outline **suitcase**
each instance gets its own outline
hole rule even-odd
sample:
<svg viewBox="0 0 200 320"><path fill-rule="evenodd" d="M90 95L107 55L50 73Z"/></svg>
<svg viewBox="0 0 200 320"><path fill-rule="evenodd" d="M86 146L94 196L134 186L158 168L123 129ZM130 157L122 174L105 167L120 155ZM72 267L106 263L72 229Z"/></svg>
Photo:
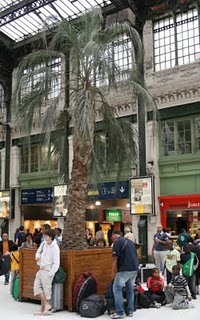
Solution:
<svg viewBox="0 0 200 320"><path fill-rule="evenodd" d="M154 268L150 268L146 267L147 268L141 268L141 283L147 282L147 278L151 276L153 271L155 267Z"/></svg>
<svg viewBox="0 0 200 320"><path fill-rule="evenodd" d="M97 294L94 294L82 300L80 306L79 310L81 317L95 318L103 314L106 310L105 298L102 294L102 296L98 296Z"/></svg>
<svg viewBox="0 0 200 320"><path fill-rule="evenodd" d="M60 311L64 309L64 284L62 283L53 283L52 288L52 294L50 302L49 302L52 307L54 310L55 311Z"/></svg>

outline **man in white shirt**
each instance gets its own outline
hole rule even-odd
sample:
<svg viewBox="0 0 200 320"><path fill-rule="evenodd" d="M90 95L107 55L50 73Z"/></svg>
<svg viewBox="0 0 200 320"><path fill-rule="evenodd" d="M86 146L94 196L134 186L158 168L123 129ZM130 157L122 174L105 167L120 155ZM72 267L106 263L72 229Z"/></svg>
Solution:
<svg viewBox="0 0 200 320"><path fill-rule="evenodd" d="M54 276L58 269L60 264L60 250L55 239L55 234L54 230L46 230L44 234L44 240L41 244L36 253L36 259L37 263L40 267L40 269L37 273L34 283L34 296L38 295L41 301L41 307L39 311L34 314L38 315L49 315L53 310L51 306L47 300L51 300L52 284Z"/></svg>

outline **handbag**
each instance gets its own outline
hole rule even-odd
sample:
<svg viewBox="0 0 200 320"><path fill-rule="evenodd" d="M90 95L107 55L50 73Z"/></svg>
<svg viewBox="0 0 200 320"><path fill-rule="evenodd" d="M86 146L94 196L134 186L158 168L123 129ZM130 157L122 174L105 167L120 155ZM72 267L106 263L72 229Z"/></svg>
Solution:
<svg viewBox="0 0 200 320"><path fill-rule="evenodd" d="M65 272L63 267L61 265L58 270L55 274L53 281L53 283L64 283L66 280L67 276L66 272Z"/></svg>
<svg viewBox="0 0 200 320"><path fill-rule="evenodd" d="M11 267L11 259L10 255L4 255L6 256L2 256L2 258L0 262L0 276L4 275L10 271Z"/></svg>

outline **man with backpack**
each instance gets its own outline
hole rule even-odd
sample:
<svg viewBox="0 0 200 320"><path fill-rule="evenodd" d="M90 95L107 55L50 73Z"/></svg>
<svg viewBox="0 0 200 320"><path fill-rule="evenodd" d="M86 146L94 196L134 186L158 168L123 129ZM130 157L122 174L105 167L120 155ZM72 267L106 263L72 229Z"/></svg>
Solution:
<svg viewBox="0 0 200 320"><path fill-rule="evenodd" d="M25 231L24 233L24 226L20 226L18 235L16 241L16 245L17 243L18 247L21 247L22 243L25 242L26 242L26 235L27 235Z"/></svg>
<svg viewBox="0 0 200 320"><path fill-rule="evenodd" d="M112 279L114 279L113 289L115 304L115 309L116 313L111 314L110 317L113 319L118 319L122 318L126 316L132 317L134 309L134 285L135 281L138 271L138 267L139 263L138 261L136 249L134 243L130 240L123 237L120 231L116 230L117 231L113 231L112 238L113 243L114 243L113 247L112 258ZM126 293L127 303L126 310L124 310L123 297L123 293L122 291L125 284L126 289Z"/></svg>

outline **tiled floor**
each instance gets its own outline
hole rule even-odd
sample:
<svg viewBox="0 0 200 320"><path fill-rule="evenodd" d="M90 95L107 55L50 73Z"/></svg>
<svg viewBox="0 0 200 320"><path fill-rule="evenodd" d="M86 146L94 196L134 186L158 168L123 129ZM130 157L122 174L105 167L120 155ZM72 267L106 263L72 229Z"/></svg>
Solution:
<svg viewBox="0 0 200 320"><path fill-rule="evenodd" d="M46 316L34 316L34 312L38 310L39 305L31 303L23 302L18 302L14 300L11 296L9 292L9 286L4 286L4 277L0 277L0 301L1 319L8 320L14 319L15 320L44 319ZM159 309L147 309L137 310L134 314L134 320L157 320L158 318L164 320L181 320L186 319L190 320L199 318L200 310L200 296L197 296L197 300L193 300L195 307L194 309L182 310L174 311L168 306L162 307ZM71 313L66 311L54 313L49 316L51 320L77 320L82 318L75 313ZM98 317L99 320L109 320L109 317L106 313L102 316ZM124 319L132 319L128 317Z"/></svg>

